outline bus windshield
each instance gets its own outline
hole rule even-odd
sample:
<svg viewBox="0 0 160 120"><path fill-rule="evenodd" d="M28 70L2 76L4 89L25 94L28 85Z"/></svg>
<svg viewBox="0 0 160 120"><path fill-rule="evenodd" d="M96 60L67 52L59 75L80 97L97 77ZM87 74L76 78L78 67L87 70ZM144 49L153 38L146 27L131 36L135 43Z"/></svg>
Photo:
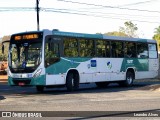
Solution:
<svg viewBox="0 0 160 120"><path fill-rule="evenodd" d="M9 67L11 71L11 72L16 73L25 73L34 72L34 71L39 65L41 61L42 43L43 42L20 42L18 43L12 43L10 44L9 61Z"/></svg>

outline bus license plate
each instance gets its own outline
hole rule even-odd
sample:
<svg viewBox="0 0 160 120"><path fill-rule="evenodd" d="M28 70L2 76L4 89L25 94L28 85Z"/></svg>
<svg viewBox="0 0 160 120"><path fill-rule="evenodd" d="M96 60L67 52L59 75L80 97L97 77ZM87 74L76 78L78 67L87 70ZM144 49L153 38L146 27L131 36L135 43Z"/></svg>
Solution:
<svg viewBox="0 0 160 120"><path fill-rule="evenodd" d="M17 85L22 86L24 86L26 84L22 82L18 82L20 83Z"/></svg>

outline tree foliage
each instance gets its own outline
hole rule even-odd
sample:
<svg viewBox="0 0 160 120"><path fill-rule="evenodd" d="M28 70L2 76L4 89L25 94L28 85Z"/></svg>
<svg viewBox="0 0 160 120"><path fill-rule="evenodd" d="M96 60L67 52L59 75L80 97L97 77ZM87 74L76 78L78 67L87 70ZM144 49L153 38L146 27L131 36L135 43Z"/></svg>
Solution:
<svg viewBox="0 0 160 120"><path fill-rule="evenodd" d="M4 43L5 50L4 51L4 55L2 52L2 43L0 46L0 61L6 61L7 59L8 53L9 43ZM9 36L4 36L1 41L2 42L9 40L10 40L10 36L8 35Z"/></svg>
<svg viewBox="0 0 160 120"><path fill-rule="evenodd" d="M9 38L12 36L8 35L6 37L5 35L2 39L2 41L6 41L11 39Z"/></svg>
<svg viewBox="0 0 160 120"><path fill-rule="evenodd" d="M124 23L124 27L120 27L119 30L120 31L116 31L105 33L107 35L116 36L131 37L138 37L138 35L136 33L138 29L137 25L132 23L131 21L128 21Z"/></svg>
<svg viewBox="0 0 160 120"><path fill-rule="evenodd" d="M138 29L137 25L132 23L131 21L128 21L124 23L125 27L121 27L119 28L119 32L121 32L125 34L129 37L138 37L138 34L137 36L136 32Z"/></svg>
<svg viewBox="0 0 160 120"><path fill-rule="evenodd" d="M128 35L122 32L115 31L111 32L105 33L106 35L115 36L122 36L127 37Z"/></svg>
<svg viewBox="0 0 160 120"><path fill-rule="evenodd" d="M155 27L155 32L153 33L155 33L153 37L153 39L157 41L157 45L159 52L160 50L160 26L156 28Z"/></svg>
<svg viewBox="0 0 160 120"><path fill-rule="evenodd" d="M153 33L157 34L160 34L160 26L156 28L155 27L155 32Z"/></svg>

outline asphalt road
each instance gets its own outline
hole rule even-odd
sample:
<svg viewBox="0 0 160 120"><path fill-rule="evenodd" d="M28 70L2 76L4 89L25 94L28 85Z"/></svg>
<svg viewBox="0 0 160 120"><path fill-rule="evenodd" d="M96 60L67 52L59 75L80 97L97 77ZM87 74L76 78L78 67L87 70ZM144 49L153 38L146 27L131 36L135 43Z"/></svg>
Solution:
<svg viewBox="0 0 160 120"><path fill-rule="evenodd" d="M126 88L120 87L116 84L112 84L107 87L108 88L102 88L104 89L97 88L95 84L80 85L80 89L77 91L73 92L69 92L64 88L45 89L44 93L37 93L35 87L11 87L6 84L2 83L0 85L0 111L105 111L109 111L109 114L114 111L128 113L134 111L155 111L160 110L160 80L156 79L157 80L153 80L155 79L147 81L143 80L140 82L135 82L133 87ZM85 116L81 116L79 112L76 114L80 115L82 118L97 119L101 116L103 119L103 115L96 113L98 117ZM61 115L65 117L68 113L64 113L62 112ZM157 118L153 118L158 120L159 117L160 120L160 113ZM60 113L55 113L56 115Z"/></svg>

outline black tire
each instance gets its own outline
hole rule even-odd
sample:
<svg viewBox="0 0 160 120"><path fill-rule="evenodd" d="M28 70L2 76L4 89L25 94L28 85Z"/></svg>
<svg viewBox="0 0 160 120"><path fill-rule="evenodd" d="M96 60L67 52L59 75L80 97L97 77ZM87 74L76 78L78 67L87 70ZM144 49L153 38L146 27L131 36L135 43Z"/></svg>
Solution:
<svg viewBox="0 0 160 120"><path fill-rule="evenodd" d="M44 86L36 86L37 92L44 92Z"/></svg>
<svg viewBox="0 0 160 120"><path fill-rule="evenodd" d="M97 87L102 88L106 88L109 84L109 82L96 82L95 85L96 83Z"/></svg>
<svg viewBox="0 0 160 120"><path fill-rule="evenodd" d="M133 85L134 78L134 74L132 72L128 71L126 74L126 80L124 81L119 82L119 85L123 87L129 87Z"/></svg>
<svg viewBox="0 0 160 120"><path fill-rule="evenodd" d="M72 91L80 89L79 88L79 77L77 73L75 73L75 74L71 72L71 73L68 74L66 80L66 86L68 91Z"/></svg>

